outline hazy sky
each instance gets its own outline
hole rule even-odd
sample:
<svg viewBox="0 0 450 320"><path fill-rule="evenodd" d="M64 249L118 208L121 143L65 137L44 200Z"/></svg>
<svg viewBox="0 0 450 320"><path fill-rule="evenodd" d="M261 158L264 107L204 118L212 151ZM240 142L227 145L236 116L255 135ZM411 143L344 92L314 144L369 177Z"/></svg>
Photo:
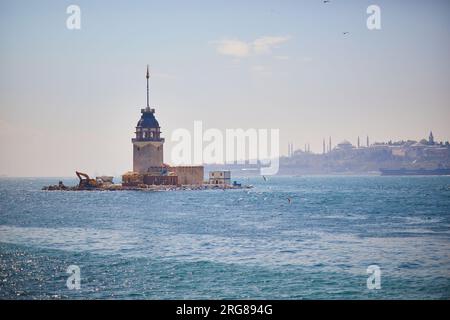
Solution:
<svg viewBox="0 0 450 320"><path fill-rule="evenodd" d="M355 144L358 134L364 142L367 133L373 141L424 138L432 128L437 140L450 140L450 1L355 1L333 0L325 5L322 0L294 1L0 1L0 174L15 176L72 176L76 169L93 174L120 174L132 168L132 136L145 100L145 66L149 63L151 71L151 104L156 106L156 115L166 139L165 160L170 163L171 132L177 128L192 129L194 120L202 120L205 128L280 128L281 150L286 155L288 141L293 141L297 149L309 141L312 151L321 152L323 138L331 135L334 143L347 139ZM367 6L375 4L381 8L381 30L369 31L366 26ZM75 3L81 7L81 30L68 30L66 7Z"/></svg>

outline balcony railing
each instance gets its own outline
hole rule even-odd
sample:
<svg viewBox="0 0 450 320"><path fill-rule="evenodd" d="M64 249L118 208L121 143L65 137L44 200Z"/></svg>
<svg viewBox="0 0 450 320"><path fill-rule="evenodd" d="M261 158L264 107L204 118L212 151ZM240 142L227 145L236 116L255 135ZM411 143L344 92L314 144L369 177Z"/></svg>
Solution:
<svg viewBox="0 0 450 320"><path fill-rule="evenodd" d="M132 142L138 142L153 141L164 142L165 140L164 138L150 137L145 137L147 138L141 137L143 138L132 138Z"/></svg>

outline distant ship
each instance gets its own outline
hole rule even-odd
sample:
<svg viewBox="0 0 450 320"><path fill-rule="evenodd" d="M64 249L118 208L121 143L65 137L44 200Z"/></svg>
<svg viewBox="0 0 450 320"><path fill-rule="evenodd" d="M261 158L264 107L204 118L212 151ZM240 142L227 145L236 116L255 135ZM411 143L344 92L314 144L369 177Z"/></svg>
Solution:
<svg viewBox="0 0 450 320"><path fill-rule="evenodd" d="M424 168L416 169L408 169L403 168L399 169L380 169L381 175L386 176L399 176L406 175L404 176L415 175L450 175L450 168L425 169Z"/></svg>

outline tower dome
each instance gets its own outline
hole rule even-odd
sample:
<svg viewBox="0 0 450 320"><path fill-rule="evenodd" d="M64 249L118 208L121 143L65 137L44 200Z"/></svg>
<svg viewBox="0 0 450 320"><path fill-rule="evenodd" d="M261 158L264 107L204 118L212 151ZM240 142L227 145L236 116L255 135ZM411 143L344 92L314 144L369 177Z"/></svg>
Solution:
<svg viewBox="0 0 450 320"><path fill-rule="evenodd" d="M160 137L160 133L161 133L159 124L154 115L155 110L148 107L145 108L141 109L141 117L137 124L135 134L137 135L132 140L133 142L138 141L161 141L165 140Z"/></svg>
<svg viewBox="0 0 450 320"><path fill-rule="evenodd" d="M137 124L136 128L142 128L140 129L146 128L150 129L151 128L160 128L159 124L154 115L154 109L150 109L149 107L146 108L141 110L142 115L140 119Z"/></svg>
<svg viewBox="0 0 450 320"><path fill-rule="evenodd" d="M155 109L149 107L149 71L147 65L147 71L146 75L147 83L147 106L141 109L141 117L138 122L136 126L135 138L132 139L132 142L141 141L161 141L165 140L160 137L160 127L158 122L155 117Z"/></svg>

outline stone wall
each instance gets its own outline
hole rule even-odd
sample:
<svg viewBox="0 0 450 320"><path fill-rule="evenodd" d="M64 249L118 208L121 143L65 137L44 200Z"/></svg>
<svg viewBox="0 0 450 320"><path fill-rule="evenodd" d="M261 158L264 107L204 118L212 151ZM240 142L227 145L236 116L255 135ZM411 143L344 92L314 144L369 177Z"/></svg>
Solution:
<svg viewBox="0 0 450 320"><path fill-rule="evenodd" d="M174 185L172 186L178 185L178 177L176 176L158 176L146 174L144 174L143 182L147 185Z"/></svg>
<svg viewBox="0 0 450 320"><path fill-rule="evenodd" d="M175 167L170 167L170 169L169 170L178 176L178 184L183 185L199 185L203 184L204 178L204 167L202 166L179 166Z"/></svg>
<svg viewBox="0 0 450 320"><path fill-rule="evenodd" d="M149 172L151 167L159 167L163 166L163 142L151 142L147 141L145 142L133 142L133 171L139 173L145 173Z"/></svg>

